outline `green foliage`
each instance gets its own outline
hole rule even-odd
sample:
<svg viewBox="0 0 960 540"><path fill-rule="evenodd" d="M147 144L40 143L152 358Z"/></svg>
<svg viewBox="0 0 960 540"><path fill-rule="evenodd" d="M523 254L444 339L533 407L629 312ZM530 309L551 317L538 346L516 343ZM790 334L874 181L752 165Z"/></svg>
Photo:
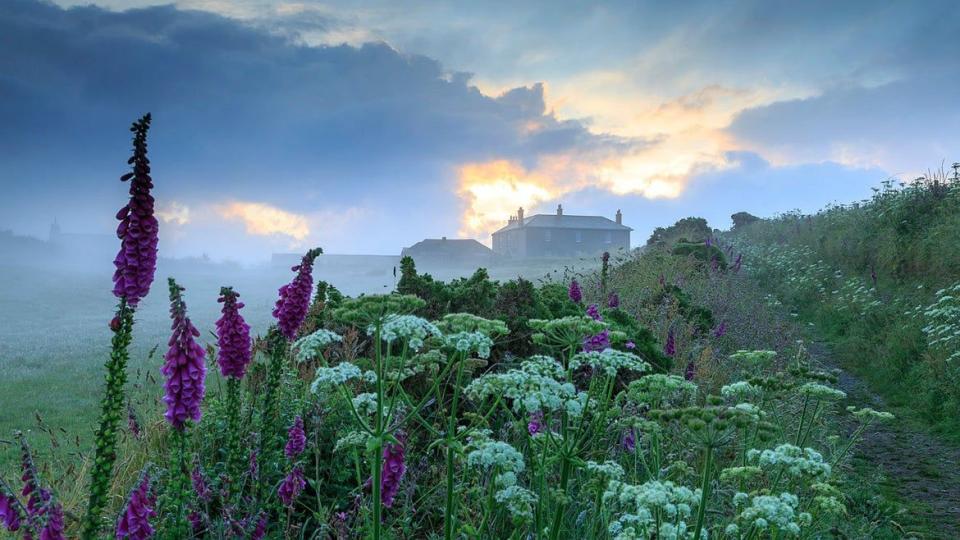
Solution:
<svg viewBox="0 0 960 540"><path fill-rule="evenodd" d="M680 256L691 257L705 265L715 265L722 270L727 270L727 265L726 258L722 250L715 245L707 245L703 242L689 242L681 240L676 243L671 251L673 255Z"/></svg>
<svg viewBox="0 0 960 540"><path fill-rule="evenodd" d="M602 311L603 320L608 323L611 329L625 334L627 340L633 343L635 348L631 351L650 363L655 372L668 372L674 366L671 358L662 353L662 347L651 330L641 325L637 319L622 309L616 308L607 308Z"/></svg>
<svg viewBox="0 0 960 540"><path fill-rule="evenodd" d="M677 221L674 225L667 227L656 227L647 242L647 246L668 246L681 239L686 239L693 242L704 241L712 236L712 232L707 222L704 218L696 217L688 217Z"/></svg>
<svg viewBox="0 0 960 540"><path fill-rule="evenodd" d="M733 223L733 230L740 229L761 219L747 212L742 211L731 215L731 219Z"/></svg>
<svg viewBox="0 0 960 540"><path fill-rule="evenodd" d="M652 305L659 305L665 302L671 302L675 303L681 315L691 324L701 332L706 333L710 331L715 325L715 321L711 310L707 308L694 303L689 294L676 285L664 285L659 292L652 296L648 303Z"/></svg>

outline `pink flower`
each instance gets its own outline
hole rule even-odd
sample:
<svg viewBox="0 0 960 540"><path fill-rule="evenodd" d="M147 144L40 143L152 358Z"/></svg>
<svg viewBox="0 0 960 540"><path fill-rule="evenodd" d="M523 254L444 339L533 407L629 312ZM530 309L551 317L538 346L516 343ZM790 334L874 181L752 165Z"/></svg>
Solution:
<svg viewBox="0 0 960 540"><path fill-rule="evenodd" d="M618 295L615 291L609 295L608 302L608 308L618 308L620 304L620 300Z"/></svg>
<svg viewBox="0 0 960 540"><path fill-rule="evenodd" d="M160 372L166 377L164 402L167 404L166 419L176 430L183 430L187 419L198 423L201 418L201 403L205 394L205 378L206 374L205 353L203 349L194 339L200 335L186 314L186 306L182 298L182 289L171 277L169 281L170 291L172 327L173 332L168 342L169 349L165 356L165 362Z"/></svg>
<svg viewBox="0 0 960 540"><path fill-rule="evenodd" d="M292 461L304 451L306 446L306 440L302 418L298 415L288 432L288 439L285 448L285 454L287 458Z"/></svg>
<svg viewBox="0 0 960 540"><path fill-rule="evenodd" d="M528 424L528 431L531 436L542 432L544 427L543 424L544 415L542 411L536 411L530 415L530 418Z"/></svg>
<svg viewBox="0 0 960 540"><path fill-rule="evenodd" d="M46 522L39 536L40 540L66 540L64 533L64 517L61 505L57 503L53 503L46 511Z"/></svg>
<svg viewBox="0 0 960 540"><path fill-rule="evenodd" d="M309 308L313 286L312 271L313 261L323 252L319 247L307 252L302 259L301 264L291 268L297 273L293 280L279 289L279 296L272 314L278 321L278 326L282 334L289 340L293 340L296 336L298 330L305 319Z"/></svg>
<svg viewBox="0 0 960 540"><path fill-rule="evenodd" d="M116 529L116 540L127 538L134 540L145 540L153 537L155 531L149 519L156 516L155 505L156 499L151 490L149 475L143 474L140 482L131 492L124 510L118 521Z"/></svg>
<svg viewBox="0 0 960 540"><path fill-rule="evenodd" d="M0 521L7 530L11 532L17 531L20 527L21 513L18 502L14 494L3 492L0 487Z"/></svg>
<svg viewBox="0 0 960 540"><path fill-rule="evenodd" d="M582 291L580 285L575 279L571 281L569 286L568 293L570 300L579 305L582 301Z"/></svg>
<svg viewBox="0 0 960 540"><path fill-rule="evenodd" d="M586 314L596 321L602 321L602 317L596 304L591 304L586 310Z"/></svg>
<svg viewBox="0 0 960 540"><path fill-rule="evenodd" d="M150 193L153 186L147 154L146 136L150 126L151 117L149 113L133 124L130 130L134 132L134 152L129 161L133 166L133 171L122 176L121 181L130 181L130 200L117 214L117 218L120 222L117 229L117 235L121 242L121 247L114 261L115 269L113 294L119 298L125 298L129 306L136 307L140 299L147 295L154 278L156 268L158 235L158 223L154 213L154 199Z"/></svg>
<svg viewBox="0 0 960 540"><path fill-rule="evenodd" d="M251 341L249 333L250 327L238 311L245 305L238 301L239 294L229 287L223 287L218 302L223 304L221 317L216 323L219 350L217 358L221 373L225 377L232 377L238 379L242 379L252 358Z"/></svg>

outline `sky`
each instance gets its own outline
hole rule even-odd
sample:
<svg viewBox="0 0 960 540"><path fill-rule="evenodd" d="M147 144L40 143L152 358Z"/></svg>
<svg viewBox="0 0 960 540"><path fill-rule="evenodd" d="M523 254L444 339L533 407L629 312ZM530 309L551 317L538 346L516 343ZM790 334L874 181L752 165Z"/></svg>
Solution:
<svg viewBox="0 0 960 540"><path fill-rule="evenodd" d="M485 241L522 205L529 216L564 206L565 213L613 216L619 208L640 245L654 228L691 215L706 217L713 227L728 228L730 214L743 210L762 216L864 199L886 178L909 179L960 159L960 3L951 1L879 2L704 1L700 2L505 2L185 0L162 4L147 0L56 1L2 0L0 14L0 228L43 238L55 217L65 231L110 234L127 191L119 180L130 152L129 123L148 110L154 115L149 144L161 230L161 249L167 256L207 255L216 259L255 261L319 245L328 252L392 254L424 238L461 237Z"/></svg>

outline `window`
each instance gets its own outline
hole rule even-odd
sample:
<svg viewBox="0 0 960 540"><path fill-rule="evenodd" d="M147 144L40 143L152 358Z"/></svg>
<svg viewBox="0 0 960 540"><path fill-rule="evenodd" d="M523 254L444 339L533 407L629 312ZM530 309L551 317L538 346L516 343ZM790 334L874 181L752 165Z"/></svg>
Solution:
<svg viewBox="0 0 960 540"><path fill-rule="evenodd" d="M612 243L612 232L608 231L606 231L605 236L605 243L609 244Z"/></svg>
<svg viewBox="0 0 960 540"><path fill-rule="evenodd" d="M544 231L544 238L545 242L550 242L551 240L551 230L548 229Z"/></svg>
<svg viewBox="0 0 960 540"><path fill-rule="evenodd" d="M575 231L575 240L577 243L581 243L582 241L582 231Z"/></svg>

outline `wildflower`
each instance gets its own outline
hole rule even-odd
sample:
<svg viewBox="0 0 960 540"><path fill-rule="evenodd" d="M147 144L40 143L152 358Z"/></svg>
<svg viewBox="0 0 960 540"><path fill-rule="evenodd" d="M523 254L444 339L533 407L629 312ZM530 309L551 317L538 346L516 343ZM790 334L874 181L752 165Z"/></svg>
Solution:
<svg viewBox="0 0 960 540"><path fill-rule="evenodd" d="M847 410L852 413L855 417L864 422L873 421L875 420L883 422L889 421L895 419L895 416L891 413L883 411L877 411L868 407L857 409L850 405Z"/></svg>
<svg viewBox="0 0 960 540"><path fill-rule="evenodd" d="M688 362L688 363L685 369L684 377L686 381L693 381L695 377L696 373L696 366L692 360Z"/></svg>
<svg viewBox="0 0 960 540"><path fill-rule="evenodd" d="M13 493L5 492L0 486L0 522L8 531L13 532L19 530L21 523L21 512L19 507L19 503Z"/></svg>
<svg viewBox="0 0 960 540"><path fill-rule="evenodd" d="M614 309L619 307L620 303L620 298L616 292L611 292L608 298L607 304L609 308Z"/></svg>
<svg viewBox="0 0 960 540"><path fill-rule="evenodd" d="M64 533L64 516L62 506L58 503L51 503L46 512L46 522L40 533L39 540L66 540Z"/></svg>
<svg viewBox="0 0 960 540"><path fill-rule="evenodd" d="M720 338L724 336L726 332L726 321L724 320L716 327L714 329L712 333L713 337Z"/></svg>
<svg viewBox="0 0 960 540"><path fill-rule="evenodd" d="M284 450L286 458L292 461L304 451L306 447L306 440L302 418L298 415L295 419L293 424L288 431L288 439Z"/></svg>
<svg viewBox="0 0 960 540"><path fill-rule="evenodd" d="M636 349L636 344L631 340L627 340L625 344L625 348L629 349L627 350L632 350Z"/></svg>
<svg viewBox="0 0 960 540"><path fill-rule="evenodd" d="M441 333L437 326L422 318L412 315L389 314L384 319L380 330L381 338L388 343L399 340L404 341L412 350L416 351L423 347L425 339L431 336L439 336ZM374 336L376 330L376 325L370 325L367 330L368 335Z"/></svg>
<svg viewBox="0 0 960 540"><path fill-rule="evenodd" d="M446 345L458 351L469 354L475 352L479 358L485 359L490 356L493 343L491 338L480 332L460 332L445 336Z"/></svg>
<svg viewBox="0 0 960 540"><path fill-rule="evenodd" d="M652 538L686 538L693 535L685 521L693 516L693 509L699 502L701 495L700 490L692 490L669 481L650 481L640 485L627 484L617 480L611 480L603 494L604 505L609 505L616 519L609 525L608 530L615 539Z"/></svg>
<svg viewBox="0 0 960 540"><path fill-rule="evenodd" d="M636 431L634 427L630 426L624 433L622 441L623 448L630 453L634 453L636 449Z"/></svg>
<svg viewBox="0 0 960 540"><path fill-rule="evenodd" d="M334 332L324 329L319 329L312 333L295 341L293 347L296 351L296 360L301 363L309 361L320 356L321 352L330 344L336 342L342 342L342 337Z"/></svg>
<svg viewBox="0 0 960 540"><path fill-rule="evenodd" d="M601 351L610 348L610 337L609 330L604 329L597 334L588 337L584 339L582 347L584 352Z"/></svg>
<svg viewBox="0 0 960 540"><path fill-rule="evenodd" d="M449 313L436 323L438 327L443 333L453 334L461 332L478 332L490 337L497 337L509 334L509 329L504 321L487 319L468 313Z"/></svg>
<svg viewBox="0 0 960 540"><path fill-rule="evenodd" d="M306 485L303 471L300 466L296 466L284 479L278 489L278 494L284 506L290 507L299 496Z"/></svg>
<svg viewBox="0 0 960 540"><path fill-rule="evenodd" d="M203 349L195 340L199 333L186 314L186 306L182 298L182 289L171 277L169 281L170 291L172 327L173 333L168 343L170 347L165 356L165 363L160 372L167 377L163 401L167 404L166 419L176 430L182 430L187 420L199 422L201 415L201 405L205 392L204 380L206 373L205 354Z"/></svg>
<svg viewBox="0 0 960 540"><path fill-rule="evenodd" d="M261 540L265 537L266 533L267 522L267 515L261 511L255 527L250 536L251 540Z"/></svg>
<svg viewBox="0 0 960 540"><path fill-rule="evenodd" d="M742 263L742 254L738 254L738 255L733 266L733 269L734 273L738 273L740 271Z"/></svg>
<svg viewBox="0 0 960 540"><path fill-rule="evenodd" d="M322 249L316 248L307 252L303 257L300 264L290 269L297 273L292 281L279 289L279 298L276 303L272 314L278 321L278 326L282 335L292 341L296 336L298 330L305 319L309 308L313 285L312 270L314 260L322 253Z"/></svg>
<svg viewBox="0 0 960 540"><path fill-rule="evenodd" d="M251 341L249 333L250 327L238 311L245 306L242 302L238 302L239 295L229 287L222 287L218 301L223 304L221 317L216 323L219 350L217 360L223 377L232 377L238 379L242 379L252 358L251 347Z"/></svg>
<svg viewBox="0 0 960 540"><path fill-rule="evenodd" d="M512 407L517 412L533 413L537 411L553 411L564 410L572 416L579 417L586 399L586 394L577 391L573 384L557 381L555 377L563 377L564 367L550 357L534 356L523 362L520 369L513 369L503 373L489 373L475 379L465 388L465 393L471 400L478 400L493 396L509 399L513 401Z"/></svg>
<svg viewBox="0 0 960 540"><path fill-rule="evenodd" d="M846 398L846 393L840 390L816 383L806 383L798 389L799 393L814 399L821 400L834 401L841 400Z"/></svg>
<svg viewBox="0 0 960 540"><path fill-rule="evenodd" d="M615 462L607 460L603 463L599 463L592 461L586 461L586 468L587 472L600 477L604 480L604 484L610 480L619 480L623 478L625 472L622 466Z"/></svg>
<svg viewBox="0 0 960 540"><path fill-rule="evenodd" d="M146 136L150 126L152 116L148 113L132 125L134 152L132 158L127 162L132 164L133 171L122 176L121 181L130 181L130 201L115 215L120 222L117 229L117 235L121 242L121 247L114 261L115 269L113 294L119 298L124 298L131 307L136 307L140 300L147 295L154 278L156 268L158 235L158 223L154 213L154 199L150 193L153 186L147 150Z"/></svg>
<svg viewBox="0 0 960 540"><path fill-rule="evenodd" d="M140 481L130 494L127 500L124 510L119 519L116 528L116 538L120 540L126 538L133 540L145 540L151 538L154 533L154 529L149 519L156 516L155 505L155 497L152 493L149 476L143 472Z"/></svg>
<svg viewBox="0 0 960 540"><path fill-rule="evenodd" d="M381 472L381 500L384 506L388 507L392 507L394 499L399 489L400 484L406 471L405 460L405 436L400 432L397 438L399 442L386 445L383 451L383 460Z"/></svg>
<svg viewBox="0 0 960 540"><path fill-rule="evenodd" d="M311 392L316 393L322 388L346 383L349 380L362 378L363 374L359 367L349 362L342 362L332 367L321 367L316 370L315 378L311 386Z"/></svg>
<svg viewBox="0 0 960 540"><path fill-rule="evenodd" d="M191 472L191 482L197 499L203 502L208 502L212 495L212 491L208 485L205 477L198 463L196 464Z"/></svg>
<svg viewBox="0 0 960 540"><path fill-rule="evenodd" d="M667 338L664 349L664 354L667 356L672 358L676 353L676 346L674 332L672 328L668 330Z"/></svg>
<svg viewBox="0 0 960 540"><path fill-rule="evenodd" d="M570 283L568 291L568 295L571 301L579 305L582 301L582 291L580 286L578 282L574 278Z"/></svg>
<svg viewBox="0 0 960 540"><path fill-rule="evenodd" d="M651 366L635 354L619 351L608 348L601 351L592 351L579 353L571 358L569 364L573 370L584 364L589 365L597 370L601 370L608 376L614 377L621 370L629 370L639 372L648 371Z"/></svg>
<svg viewBox="0 0 960 540"><path fill-rule="evenodd" d="M247 473L251 480L256 479L259 474L258 453L256 449L252 449L249 455L248 462L248 468Z"/></svg>
<svg viewBox="0 0 960 540"><path fill-rule="evenodd" d="M821 478L828 477L831 473L831 466L824 462L822 455L812 448L802 448L789 444L783 444L772 450L768 449L761 451L752 449L747 452L747 459L752 461L756 460L761 467L783 467L788 474L795 477L806 476L814 478Z"/></svg>
<svg viewBox="0 0 960 540"><path fill-rule="evenodd" d="M531 436L538 434L542 432L544 428L543 422L544 418L544 415L542 411L536 411L531 413L529 421L527 426L528 432Z"/></svg>
<svg viewBox="0 0 960 540"><path fill-rule="evenodd" d="M506 506L507 510L516 522L525 522L530 521L533 517L533 504L537 502L537 496L529 490L516 485L511 485L499 490L494 494L495 501Z"/></svg>
<svg viewBox="0 0 960 540"><path fill-rule="evenodd" d="M509 471L514 473L521 472L526 468L522 454L509 444L505 442L482 438L469 443L472 450L467 453L467 465L488 470L494 467L503 472Z"/></svg>
<svg viewBox="0 0 960 540"><path fill-rule="evenodd" d="M751 500L751 505L747 507L739 514L738 519L758 529L768 529L772 524L777 530L787 532L793 535L800 535L801 525L808 525L813 518L805 512L797 515L795 511L798 505L798 499L795 495L788 493L782 493L778 496L768 495L755 496ZM735 498L735 505L740 506L736 501L742 501L744 497ZM743 495L741 492L736 495Z"/></svg>
<svg viewBox="0 0 960 540"><path fill-rule="evenodd" d="M728 398L746 399L754 397L760 393L761 389L753 385L746 381L739 381L723 386L720 391L721 395Z"/></svg>
<svg viewBox="0 0 960 540"><path fill-rule="evenodd" d="M601 321L603 320L598 308L597 304L591 304L586 310L586 314L596 321Z"/></svg>

